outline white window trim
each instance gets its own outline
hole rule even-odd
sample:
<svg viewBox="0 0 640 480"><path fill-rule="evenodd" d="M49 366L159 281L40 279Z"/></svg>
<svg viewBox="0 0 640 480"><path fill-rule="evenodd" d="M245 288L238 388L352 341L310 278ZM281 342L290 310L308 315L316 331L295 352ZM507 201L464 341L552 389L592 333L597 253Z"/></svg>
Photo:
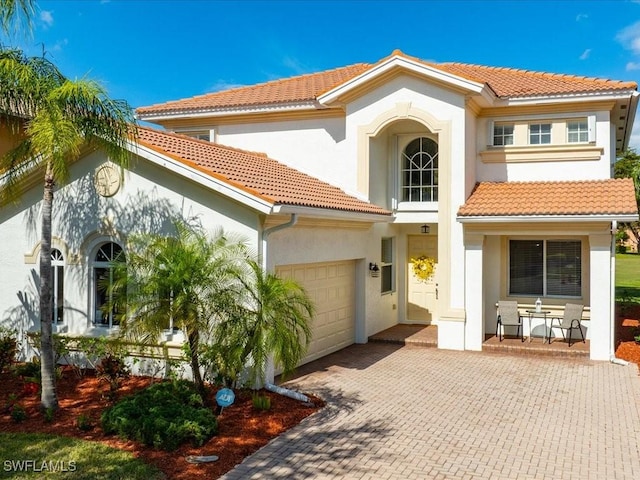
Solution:
<svg viewBox="0 0 640 480"><path fill-rule="evenodd" d="M64 277L66 269L64 253L59 249L54 247L51 249L52 255L51 263L52 273L52 311L53 317L57 320L52 324L57 325L64 325ZM57 294L60 280L58 274L58 269L54 267L62 267L62 301L63 317L62 321L58 322L56 314L58 308L57 301L58 301ZM53 256L54 251L58 251L60 254L60 259L54 259Z"/></svg>
<svg viewBox="0 0 640 480"><path fill-rule="evenodd" d="M395 253L396 244L395 237L381 237L381 255L380 259L381 281L381 294L386 295L395 293L396 289L396 251ZM383 279L384 277L384 267L390 267L391 282L391 286L390 290L382 290L384 283ZM382 253L383 249L384 251L383 244L386 240L387 241L391 242L391 246L390 250L391 254L391 262L385 262Z"/></svg>
<svg viewBox="0 0 640 480"><path fill-rule="evenodd" d="M533 115L525 117L517 116L509 116L487 120L487 146L496 149L503 149L516 148L528 146L535 147L586 144L595 144L597 127L596 116L595 112L586 112L582 114L569 116L565 114ZM560 144L553 143L554 136L553 132L554 128L554 124L564 123L565 132L569 129L567 126L569 122L582 120L587 118L588 130L588 142L576 142L568 143L568 134L565 134L564 143ZM493 134L495 124L513 124L514 126L527 124L527 143L522 144L516 143L515 126L514 129L514 145L494 145ZM530 144L529 127L532 124L542 124L550 122L552 131L550 144Z"/></svg>
<svg viewBox="0 0 640 480"><path fill-rule="evenodd" d="M89 261L89 306L89 323L93 328L108 329L115 329L120 328L116 325L113 325L113 321L112 314L110 314L108 325L104 324L98 322L96 316L97 307L96 288L96 277L95 272L96 268L109 268L110 262L95 261L95 258L100 248L104 245L110 243L114 243L121 247L126 259L126 251L120 242L115 238L103 238L93 240L90 250Z"/></svg>

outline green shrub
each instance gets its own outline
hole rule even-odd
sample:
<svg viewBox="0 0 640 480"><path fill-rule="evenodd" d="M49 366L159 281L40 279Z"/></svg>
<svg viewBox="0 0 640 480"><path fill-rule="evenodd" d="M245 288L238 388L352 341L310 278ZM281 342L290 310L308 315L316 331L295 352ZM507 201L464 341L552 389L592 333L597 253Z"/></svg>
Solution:
<svg viewBox="0 0 640 480"><path fill-rule="evenodd" d="M122 358L114 354L107 354L96 367L96 375L101 381L105 381L109 384L111 393L114 394L118 389L120 385L120 380L129 377L130 373L129 369Z"/></svg>
<svg viewBox="0 0 640 480"><path fill-rule="evenodd" d="M196 446L201 446L217 432L217 420L212 411L204 407L201 399L192 383L185 380L155 384L136 394L125 398L104 412L101 418L102 428L106 434L116 434L122 438L134 440L159 449L173 451L186 441L190 440Z"/></svg>
<svg viewBox="0 0 640 480"><path fill-rule="evenodd" d="M76 426L82 431L87 431L92 430L94 426L90 419L89 415L83 413L83 414L78 415L76 419Z"/></svg>
<svg viewBox="0 0 640 480"><path fill-rule="evenodd" d="M52 423L55 417L55 411L51 406L43 411L44 421L47 423Z"/></svg>
<svg viewBox="0 0 640 480"><path fill-rule="evenodd" d="M23 364L16 365L13 369L15 374L36 383L40 382L41 371L41 367L39 362L34 360Z"/></svg>
<svg viewBox="0 0 640 480"><path fill-rule="evenodd" d="M15 423L19 423L25 420L26 420L27 416L26 410L25 410L24 406L18 403L16 403L11 407L11 411L10 415L12 419Z"/></svg>
<svg viewBox="0 0 640 480"><path fill-rule="evenodd" d="M271 407L271 401L270 397L266 395L254 394L252 398L253 407L258 410L269 410Z"/></svg>
<svg viewBox="0 0 640 480"><path fill-rule="evenodd" d="M0 374L4 371L6 367L10 366L15 360L18 350L18 344L16 338L16 332L5 328L0 328Z"/></svg>

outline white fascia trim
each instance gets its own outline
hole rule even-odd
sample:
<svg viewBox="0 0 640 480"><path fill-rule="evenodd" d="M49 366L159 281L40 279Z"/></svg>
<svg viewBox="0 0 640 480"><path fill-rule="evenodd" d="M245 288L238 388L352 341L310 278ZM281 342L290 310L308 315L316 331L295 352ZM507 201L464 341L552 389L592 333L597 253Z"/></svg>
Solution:
<svg viewBox="0 0 640 480"><path fill-rule="evenodd" d="M637 91L633 91L629 99L629 104L625 130L623 142L622 150L626 150L629 144L630 138L635 120L639 99L640 93Z"/></svg>
<svg viewBox="0 0 640 480"><path fill-rule="evenodd" d="M626 222L638 221L638 215L622 214L618 215L569 215L525 216L457 216L457 221L461 223L520 223L565 222L605 221L609 222L613 221Z"/></svg>
<svg viewBox="0 0 640 480"><path fill-rule="evenodd" d="M349 80L318 97L318 102L325 105L329 105L338 100L338 98L351 90L396 67L400 67L412 72L450 84L476 94L482 93L485 89L485 85L480 83L470 81L463 78L425 65L420 62L399 56L394 56L357 76Z"/></svg>
<svg viewBox="0 0 640 480"><path fill-rule="evenodd" d="M360 221L374 223L390 223L394 220L393 215L375 214L370 214L359 212L321 208L297 206L293 205L275 205L270 213L275 214L297 214L301 216L305 216L330 219L337 219L353 221Z"/></svg>
<svg viewBox="0 0 640 480"><path fill-rule="evenodd" d="M176 119L191 119L240 115L294 111L326 109L325 105L320 105L314 101L270 104L255 106L250 106L243 108L226 108L196 109L188 110L182 109L153 114L136 114L136 118L148 122Z"/></svg>
<svg viewBox="0 0 640 480"><path fill-rule="evenodd" d="M566 94L528 96L526 97L504 98L497 101L497 106L513 106L533 104L556 103L569 103L582 102L586 99L602 101L600 100L626 100L637 91L630 89L627 90L622 90L578 93Z"/></svg>
<svg viewBox="0 0 640 480"><path fill-rule="evenodd" d="M223 181L159 153L152 149L132 142L128 142L130 151L154 164L173 172L198 184L208 189L212 190L262 213L267 214L271 212L273 204L243 190L235 187Z"/></svg>

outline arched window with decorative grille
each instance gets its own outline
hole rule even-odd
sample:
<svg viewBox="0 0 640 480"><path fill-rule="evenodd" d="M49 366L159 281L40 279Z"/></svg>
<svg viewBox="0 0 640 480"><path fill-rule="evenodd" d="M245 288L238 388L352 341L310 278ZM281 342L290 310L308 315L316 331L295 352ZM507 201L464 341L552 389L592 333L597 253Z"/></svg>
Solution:
<svg viewBox="0 0 640 480"><path fill-rule="evenodd" d="M107 310L106 306L111 302L110 288L113 283L113 262L126 262L125 255L121 246L113 242L106 242L99 245L96 249L92 259L92 288L94 312L93 323L97 326L112 327L119 324L118 316L118 312L115 306Z"/></svg>
<svg viewBox="0 0 640 480"><path fill-rule="evenodd" d="M402 202L438 202L438 143L429 137L418 137L409 142L404 148L401 153L400 167L401 169L401 193L400 197Z"/></svg>

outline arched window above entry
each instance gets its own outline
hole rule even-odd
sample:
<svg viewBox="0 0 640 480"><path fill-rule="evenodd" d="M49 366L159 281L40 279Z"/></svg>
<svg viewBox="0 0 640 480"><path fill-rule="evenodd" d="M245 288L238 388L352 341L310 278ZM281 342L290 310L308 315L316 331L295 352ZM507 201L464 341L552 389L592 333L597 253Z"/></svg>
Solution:
<svg viewBox="0 0 640 480"><path fill-rule="evenodd" d="M418 137L409 142L404 148L401 153L400 159L401 177L401 192L400 199L404 202L438 202L438 145L436 141L427 137Z"/></svg>
<svg viewBox="0 0 640 480"><path fill-rule="evenodd" d="M112 301L110 288L113 284L113 262L125 262L126 260L122 247L116 243L112 242L105 242L98 246L92 259L92 277L91 279L94 311L93 323L97 326L112 327L119 324L118 315L120 313L115 306L108 310L104 307Z"/></svg>

